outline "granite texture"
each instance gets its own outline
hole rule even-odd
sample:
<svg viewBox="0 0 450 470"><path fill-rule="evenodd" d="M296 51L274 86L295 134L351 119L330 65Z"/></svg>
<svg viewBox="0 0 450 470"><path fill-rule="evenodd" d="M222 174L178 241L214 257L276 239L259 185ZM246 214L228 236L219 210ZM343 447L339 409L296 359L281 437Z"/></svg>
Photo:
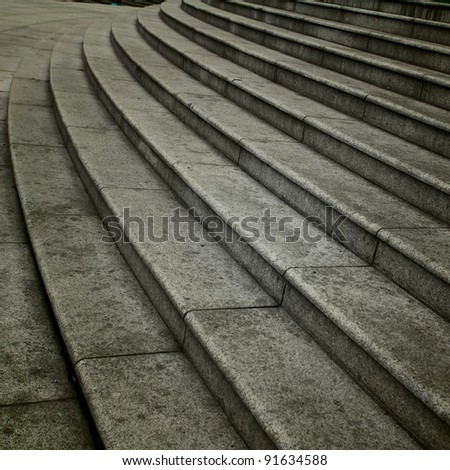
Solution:
<svg viewBox="0 0 450 470"><path fill-rule="evenodd" d="M93 439L77 400L70 400L56 401L4 407L0 407L0 423L1 449L6 450L89 450L94 449L96 445Z"/></svg>
<svg viewBox="0 0 450 470"><path fill-rule="evenodd" d="M2 306L1 328L1 358L3 372L0 390L0 405L74 397L74 391L69 381L69 374L60 350L60 341L56 335L42 285L38 275L31 250L29 246L15 243L0 243L0 249L2 262L1 269L2 284L0 290L0 297Z"/></svg>
<svg viewBox="0 0 450 470"><path fill-rule="evenodd" d="M88 360L78 364L77 372L89 403L100 433L107 449L244 449L245 445L187 359L180 353L171 353Z"/></svg>
<svg viewBox="0 0 450 470"><path fill-rule="evenodd" d="M277 448L291 449L304 448L352 449L357 448L416 448L414 441L396 424L327 356L305 331L298 326L282 308L272 309L249 309L194 312L188 314L187 321L192 331L261 425L271 437ZM228 399L221 397L225 404ZM195 361L195 348L192 352Z"/></svg>

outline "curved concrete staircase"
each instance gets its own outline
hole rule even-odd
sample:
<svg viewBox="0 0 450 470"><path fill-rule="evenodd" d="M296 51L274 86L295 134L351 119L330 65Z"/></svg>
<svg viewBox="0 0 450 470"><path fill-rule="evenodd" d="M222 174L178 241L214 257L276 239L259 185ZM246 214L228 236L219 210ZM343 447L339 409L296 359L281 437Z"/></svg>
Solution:
<svg viewBox="0 0 450 470"><path fill-rule="evenodd" d="M49 72L49 88L35 88L28 103L21 102L20 74L14 79L9 108L9 138L16 181L30 238L61 331L102 441L107 448L399 448L450 448L450 91L448 23L322 2L169 0L161 5L132 11L69 32L60 38L50 56L28 58ZM175 214L182 223L177 235L169 222Z"/></svg>

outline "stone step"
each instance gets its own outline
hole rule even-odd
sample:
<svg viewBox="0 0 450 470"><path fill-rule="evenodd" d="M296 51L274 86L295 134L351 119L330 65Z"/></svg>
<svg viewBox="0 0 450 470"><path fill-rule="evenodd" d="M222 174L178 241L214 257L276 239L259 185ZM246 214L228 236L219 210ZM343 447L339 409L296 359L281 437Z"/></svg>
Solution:
<svg viewBox="0 0 450 470"><path fill-rule="evenodd" d="M173 3L166 3L160 11L165 22L180 33L211 51L303 95L345 112L351 116L382 127L389 131L422 143L435 134L429 124L433 123L438 127L433 129L446 140L450 134L445 130L450 119L450 112L425 104L301 61L297 64L287 63L285 55L277 52L265 55L265 48L249 41L241 40L237 46L232 34L209 26L203 28L204 23L186 15ZM374 129L354 119L350 119L342 134L337 132L336 119L326 121L306 118L300 127L306 127L301 139L339 163L400 197L445 221L450 221L448 193L450 188L447 176L450 172L450 159L441 156ZM257 84L259 90L250 89L254 96L276 106L287 91L280 87L276 89L268 82L261 82L260 78L236 68L233 70L229 64L217 57L213 63L210 55L201 63L198 58L203 49L185 51L177 45L186 39L169 36L167 40L153 32L153 15L142 14L138 21L144 35L155 42L163 42L171 57L178 53L178 60L184 59L184 68L206 81L212 69L215 74L209 82L232 99L238 93L247 93L249 88L245 83ZM301 109L307 115L308 107L303 99ZM274 123L280 127L281 120L277 118ZM321 138L310 138L318 132ZM237 92L226 91L236 86ZM268 91L261 96L264 85ZM310 101L310 105L316 107L316 103ZM431 191L433 196L425 197ZM208 70L203 66L206 61ZM289 105L288 112L293 113ZM239 80L232 79L239 75Z"/></svg>
<svg viewBox="0 0 450 470"><path fill-rule="evenodd" d="M343 243L369 263L373 260L399 283L444 315L448 316L450 259L430 252L429 236L442 238L441 233L427 231L421 243L417 240L413 250L397 243L394 249L399 258L396 263L384 262L379 235L392 233L392 228L405 229L443 228L448 231L448 226L369 182L264 122L191 77L149 47L136 31L133 17L113 24L113 40L118 53L139 81L173 112L216 148L274 193L303 214L316 217L322 221L329 221L324 225L334 237L332 221L340 215L346 216L340 227L345 239ZM160 39L166 30L175 38L177 33L170 30L154 12L152 30L157 31ZM263 283L278 299L281 284L274 282L272 273ZM275 263L275 273L285 273L285 267L276 256L269 264ZM211 63L218 57L205 51ZM420 283L414 280L409 271L420 277ZM336 186L336 181L345 181L345 187ZM329 211L327 207L333 208L333 215ZM418 263L416 270L413 263Z"/></svg>
<svg viewBox="0 0 450 470"><path fill-rule="evenodd" d="M266 288L290 308L290 313L303 325L302 315L297 314L292 302L283 295L283 286L295 266L301 273L320 265L325 273L334 272L330 266L343 274L346 266L355 270L352 275L364 274L367 284L359 286L354 298L359 300L365 291L382 305L379 320L386 326L376 325L377 318L366 328L363 321L348 322L337 327L338 317L318 315L321 319L305 325L312 334L335 327L340 333L320 341L326 350L365 384L392 413L427 445L447 446L448 425L444 423L446 397L439 384L446 366L436 365L436 357L445 362L445 355L431 353L432 363L423 368L415 359L413 368L416 372L434 375L423 380L424 385L433 383L427 406L420 402L427 395L419 390L422 379L417 380L407 371L408 353L394 353L416 344L411 335L433 332L439 334L440 340L430 338L430 346L446 344L448 322L433 313L373 269L344 251L330 240L324 239L309 248L303 239L293 243L293 249L285 242L269 242L263 239L239 242L228 234L245 235L239 226L225 225L227 239L222 243ZM111 49L109 37L104 36L103 45L98 45L98 27L85 34L84 53L90 77L95 84L98 94L124 132L187 206L196 208L201 219L213 216L230 224L230 217L263 216L264 207L270 207L276 217L292 216L297 224L301 224L304 219L234 165L228 163L211 147L206 155L198 151L206 144L159 102L133 81ZM146 60L152 70L162 74L166 86L178 84L177 94L185 86L195 93L200 91L197 85L185 77L181 79L171 65L143 44L141 39L131 34L134 27L134 18L121 17L113 27L114 37L128 43L133 45L134 69L140 76L144 73L138 62ZM361 318L361 309L370 316L371 308L366 311L358 300L347 304L356 318ZM286 286L303 299L302 286L293 279ZM202 341L212 351L215 347L209 341L211 332L208 328ZM158 93L158 99L166 101L161 89L155 87L151 90ZM386 305L382 299L386 290L393 294ZM245 124L241 115L233 115L241 127ZM325 301L324 311L333 311L333 306ZM401 385L400 375L405 373L409 378ZM347 341L348 350L338 345L339 341ZM423 327L424 323L431 322L439 328ZM395 339L386 335L389 331L397 333ZM351 363L356 356L361 363ZM217 360L229 364L225 357ZM390 331L386 321L393 327ZM422 417L417 421L417 412ZM437 419L435 412L441 413Z"/></svg>
<svg viewBox="0 0 450 470"><path fill-rule="evenodd" d="M202 2L194 2L190 0L184 0L183 5L189 5L189 13L201 20L225 31L231 32L237 36L257 43L266 47L305 61L381 87L450 110L450 79L447 74L410 64L343 46L337 45L332 42L287 31L282 28L266 24L212 7Z"/></svg>
<svg viewBox="0 0 450 470"><path fill-rule="evenodd" d="M441 22L403 16L395 14L381 12L367 9L363 11L357 8L343 6L335 4L315 1L309 1L297 2L282 0L246 0L247 2L256 6L265 6L294 12L345 24L367 28L378 31L411 38L428 41L445 45L450 45L450 25Z"/></svg>
<svg viewBox="0 0 450 470"><path fill-rule="evenodd" d="M287 12L274 8L260 6L256 7L244 1L234 0L201 0L209 5L245 17L251 18L257 21L309 36L325 40L333 43L407 63L447 73L450 71L450 47L439 44L435 44L429 40L410 39L394 34L375 31L369 28L343 24L335 21L320 19L296 13Z"/></svg>
<svg viewBox="0 0 450 470"><path fill-rule="evenodd" d="M447 23L450 23L450 7L442 3L435 3L428 1L412 1L362 0L315 0L322 3L352 7L363 10L371 10L407 16L407 17L420 18Z"/></svg>
<svg viewBox="0 0 450 470"><path fill-rule="evenodd" d="M190 236L184 241L176 240L170 228L164 228L163 217L168 217L178 208L185 211L171 191L126 139L77 70L68 68L66 77L52 67L51 81L58 122L73 160L93 200L102 216L111 216L123 229L126 238L118 242L119 247L149 296L185 349L197 369L249 446L256 448L341 447L417 447L416 443L325 353L255 281L250 275L197 224L195 230L183 228L182 235ZM126 86L130 91L121 95L125 108L145 118L148 128L152 131L152 120L159 122L165 118L164 108L146 94L124 69L109 62L108 52L113 54L109 39L110 24L95 24L84 36L85 59L102 70L106 83L114 89ZM135 373L143 388L150 374L164 381L146 405L137 409L120 397L119 409L130 410L136 428L142 430L138 413L151 414L153 400L169 390L181 401L167 404L178 412L196 388L196 384L178 384L173 382L185 374L186 365L165 364L165 357L159 355L152 366L128 357L129 369ZM102 401L109 398L108 386L114 386L117 379L133 398L142 393L125 371L117 371L115 358L108 361L102 360L83 368L85 381L105 374L106 387L91 400L100 410ZM232 166L204 142L199 142L194 156L188 150L191 141L182 142L188 130L180 121L177 127L165 127L164 143L169 146L183 143L184 151L174 157L183 163L188 158L208 160L213 154L222 159L225 168ZM123 219L124 208L129 208L133 216L144 220L153 215L153 227L159 235L165 230L168 236L167 241L141 240L139 223L128 226ZM96 92L105 100L107 91L95 83ZM191 419L190 437L196 435L198 427ZM148 99L140 100L135 87L145 93ZM199 405L192 403L184 413L197 409ZM292 407L292 403L303 403L301 407ZM193 235L200 236L199 242L192 239ZM194 226L193 216L186 213Z"/></svg>
<svg viewBox="0 0 450 470"><path fill-rule="evenodd" d="M246 447L185 356L118 250L102 228L102 221L83 187L59 133L55 120L47 75L41 80L22 78L26 71L39 69L48 71L50 54L41 57L33 53L22 65L13 81L8 114L10 148L18 190L27 228L42 277L67 349L105 448L220 448ZM65 35L52 54L52 74L62 79L61 87L68 87L69 70L73 70L78 78L81 73L81 33L73 32ZM108 155L103 157L111 173L120 174L120 167L111 167ZM82 84L73 83L81 95Z"/></svg>

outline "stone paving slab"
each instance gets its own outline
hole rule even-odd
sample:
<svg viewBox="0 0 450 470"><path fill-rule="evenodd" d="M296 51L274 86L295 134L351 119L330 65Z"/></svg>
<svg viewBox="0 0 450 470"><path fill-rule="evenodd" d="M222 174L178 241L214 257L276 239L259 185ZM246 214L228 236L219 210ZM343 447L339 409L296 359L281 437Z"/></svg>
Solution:
<svg viewBox="0 0 450 470"><path fill-rule="evenodd" d="M1 346L2 378L0 389L0 405L66 398L76 396L69 380L69 374L60 350L60 342L56 335L48 310L43 288L36 270L32 253L29 245L13 243L0 243L0 258L2 262L0 267L2 282L0 288L0 302L2 306L1 326L2 336Z"/></svg>
<svg viewBox="0 0 450 470"><path fill-rule="evenodd" d="M8 143L7 130L7 121L0 120L0 165L7 166L11 165L9 147Z"/></svg>
<svg viewBox="0 0 450 470"><path fill-rule="evenodd" d="M7 112L9 96L9 92L0 92L0 122L2 121L6 121L7 119Z"/></svg>
<svg viewBox="0 0 450 470"><path fill-rule="evenodd" d="M27 144L57 147L64 147L64 143L59 132L54 116L52 107L33 106L17 104L17 105L10 107L9 116L9 138L10 144Z"/></svg>
<svg viewBox="0 0 450 470"><path fill-rule="evenodd" d="M30 220L29 226L39 263L60 328L73 363L84 358L178 350L178 346L133 275L108 234L102 227L99 217L62 216L57 217L49 215Z"/></svg>
<svg viewBox="0 0 450 470"><path fill-rule="evenodd" d="M148 165L144 158L137 154L133 146L123 133L119 133L116 129L107 130L83 127L71 127L68 131L70 135L71 144L88 172L95 176L95 183L98 188L115 187L142 189L152 189L167 190L167 187L158 175L148 170ZM131 155L126 160L123 155Z"/></svg>
<svg viewBox="0 0 450 470"><path fill-rule="evenodd" d="M130 208L130 216L137 217L144 221L144 227L153 231L149 234L153 237L167 236L167 241L161 242L154 241L136 224L129 224L125 233L145 267L168 294L176 309L170 323L176 331L177 338L183 338L184 324L179 320L190 310L214 308L238 308L256 306L273 306L277 302L250 276L242 266L206 234L169 191L146 190L111 188L103 192L106 203L111 214L117 215L122 213L124 207ZM180 242L175 239L175 226L171 224L166 229L163 220L174 214L174 210L180 210L180 215L190 222L180 224ZM140 281L145 281L147 291L151 296L152 288L149 275Z"/></svg>
<svg viewBox="0 0 450 470"><path fill-rule="evenodd" d="M450 378L450 345L446 339L450 336L450 324L383 276L371 267L351 268L295 269L291 270L287 273L287 280L303 293L302 294L354 341L440 416L445 422L450 423L450 396L448 385ZM298 308L288 295L285 303L290 303L288 308L301 323L306 314L299 304Z"/></svg>
<svg viewBox="0 0 450 470"><path fill-rule="evenodd" d="M33 60L24 60L19 66L15 73L15 77L32 79L39 80L49 80L49 61L52 53L52 49L37 50L33 51Z"/></svg>
<svg viewBox="0 0 450 470"><path fill-rule="evenodd" d="M282 308L270 309L250 309L192 312L186 317L189 327L242 398L278 448L290 449L325 448L331 449L342 448L416 448L414 441L379 408L318 346L306 332L300 328ZM187 348L192 351L196 363L195 344L192 344L192 332L187 335ZM197 368L204 365L199 357ZM228 403L228 397L221 397L224 403Z"/></svg>
<svg viewBox="0 0 450 470"><path fill-rule="evenodd" d="M8 71L0 71L0 91L4 92L8 92L11 86L12 81L13 73Z"/></svg>
<svg viewBox="0 0 450 470"><path fill-rule="evenodd" d="M51 106L49 85L47 81L34 79L20 78L16 77L13 82L11 89L11 102L14 103L33 106Z"/></svg>
<svg viewBox="0 0 450 470"><path fill-rule="evenodd" d="M20 192L22 207L28 217L41 214L66 215L84 215L93 216L97 214L82 184L65 148L61 147L50 147L38 145L18 144L12 144L11 150L13 154L16 179Z"/></svg>
<svg viewBox="0 0 450 470"><path fill-rule="evenodd" d="M55 401L3 407L0 407L0 432L1 448L5 450L74 450L83 449L87 450L95 448L95 443L92 438L81 409L76 399L71 400Z"/></svg>
<svg viewBox="0 0 450 470"><path fill-rule="evenodd" d="M167 353L88 360L80 362L77 367L77 372L105 445L109 449L244 449L245 445L185 356L180 353Z"/></svg>

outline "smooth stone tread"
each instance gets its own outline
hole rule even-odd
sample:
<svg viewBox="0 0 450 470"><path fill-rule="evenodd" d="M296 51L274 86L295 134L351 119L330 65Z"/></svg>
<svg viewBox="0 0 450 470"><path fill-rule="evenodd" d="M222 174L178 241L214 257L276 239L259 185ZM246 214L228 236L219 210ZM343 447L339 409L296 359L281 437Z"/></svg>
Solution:
<svg viewBox="0 0 450 470"><path fill-rule="evenodd" d="M358 268L317 268L295 269L286 274L291 285L301 290L305 297L333 321L336 325L369 353L371 357L379 362L441 416L446 422L450 422L450 407L448 401L448 386L450 366L448 351L450 344L441 340L450 335L450 326L448 322L436 315L374 270L368 267ZM375 336L368 336L367 332L373 329L379 333ZM302 307L295 314L301 323ZM352 285L351 293L342 287L346 285ZM381 302L380 292L384 294ZM423 345L423 340L428 346Z"/></svg>
<svg viewBox="0 0 450 470"><path fill-rule="evenodd" d="M30 230L33 234L35 250L40 254L40 268L44 274L52 304L73 363L77 364L81 359L129 354L153 353L179 350L178 345L139 285L112 241L105 242L106 231L102 229L98 216L75 216L71 215L56 217L40 215L38 220L31 219L29 223ZM84 235L79 235L82 226Z"/></svg>

